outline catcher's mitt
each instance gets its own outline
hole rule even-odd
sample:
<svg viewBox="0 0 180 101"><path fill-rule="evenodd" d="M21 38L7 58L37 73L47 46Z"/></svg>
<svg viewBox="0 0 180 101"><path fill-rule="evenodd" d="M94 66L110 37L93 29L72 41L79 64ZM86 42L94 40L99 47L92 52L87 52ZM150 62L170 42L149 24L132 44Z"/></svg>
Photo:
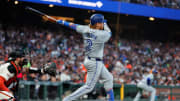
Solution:
<svg viewBox="0 0 180 101"><path fill-rule="evenodd" d="M46 64L43 68L43 72L48 74L52 76L56 76L56 69L51 66L53 65L49 64Z"/></svg>

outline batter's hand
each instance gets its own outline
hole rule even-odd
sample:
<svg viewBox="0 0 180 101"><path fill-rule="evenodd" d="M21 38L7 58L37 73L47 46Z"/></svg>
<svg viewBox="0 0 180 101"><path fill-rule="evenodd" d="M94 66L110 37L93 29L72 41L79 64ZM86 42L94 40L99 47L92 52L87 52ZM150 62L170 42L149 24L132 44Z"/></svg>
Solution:
<svg viewBox="0 0 180 101"><path fill-rule="evenodd" d="M44 21L48 21L48 18L46 16L42 16L42 18Z"/></svg>

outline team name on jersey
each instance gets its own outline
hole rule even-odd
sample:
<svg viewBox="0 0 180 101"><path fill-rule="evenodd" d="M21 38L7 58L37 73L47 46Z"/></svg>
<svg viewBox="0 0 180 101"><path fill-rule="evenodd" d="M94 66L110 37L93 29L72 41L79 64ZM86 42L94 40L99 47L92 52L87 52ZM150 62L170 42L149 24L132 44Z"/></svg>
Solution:
<svg viewBox="0 0 180 101"><path fill-rule="evenodd" d="M97 36L93 35L95 34L89 33L88 32L88 37L96 40L97 38Z"/></svg>

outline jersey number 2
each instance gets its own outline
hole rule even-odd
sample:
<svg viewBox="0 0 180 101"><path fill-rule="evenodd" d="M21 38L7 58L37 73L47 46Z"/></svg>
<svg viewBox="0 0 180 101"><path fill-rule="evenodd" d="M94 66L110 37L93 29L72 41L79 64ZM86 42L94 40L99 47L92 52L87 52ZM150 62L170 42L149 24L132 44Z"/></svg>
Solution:
<svg viewBox="0 0 180 101"><path fill-rule="evenodd" d="M87 39L86 42L87 46L85 47L86 51L90 51L92 46L92 41L89 39Z"/></svg>

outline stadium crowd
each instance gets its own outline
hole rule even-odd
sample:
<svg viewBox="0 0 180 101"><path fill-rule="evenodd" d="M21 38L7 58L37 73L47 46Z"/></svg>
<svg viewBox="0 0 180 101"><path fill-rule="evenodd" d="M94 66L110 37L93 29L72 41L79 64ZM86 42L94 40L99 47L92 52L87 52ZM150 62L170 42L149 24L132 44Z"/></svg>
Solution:
<svg viewBox="0 0 180 101"><path fill-rule="evenodd" d="M170 8L179 9L180 5L180 0L117 0L115 1L120 1L130 3L135 3L151 6L161 7Z"/></svg>
<svg viewBox="0 0 180 101"><path fill-rule="evenodd" d="M67 81L65 82L83 83L84 77L86 71L83 65L84 55L83 51L84 51L82 39L81 35L73 31L69 31L69 30L65 28L59 27L58 30L52 31L45 29L28 26L22 27L14 27L10 26L4 29L0 26L0 61L6 61L8 58L8 53L14 50L18 49L22 49L26 51L27 57L30 61L29 66L36 68L40 68L44 64L49 62L53 62L56 66L57 71L58 75L55 77L49 77L48 75L30 74L26 74L22 73L20 76L24 80L33 80L46 81L50 80L53 82L61 81L62 82ZM104 62L106 67L110 70L114 77L114 82L119 84L123 83L128 84L136 84L138 80L140 80L144 71L148 71L150 72L153 67L159 72L155 78L154 84L159 85L169 85L176 86L180 85L180 43L176 43L166 42L166 43L141 40L125 40L121 39L118 42L112 39L105 45L104 58Z"/></svg>

